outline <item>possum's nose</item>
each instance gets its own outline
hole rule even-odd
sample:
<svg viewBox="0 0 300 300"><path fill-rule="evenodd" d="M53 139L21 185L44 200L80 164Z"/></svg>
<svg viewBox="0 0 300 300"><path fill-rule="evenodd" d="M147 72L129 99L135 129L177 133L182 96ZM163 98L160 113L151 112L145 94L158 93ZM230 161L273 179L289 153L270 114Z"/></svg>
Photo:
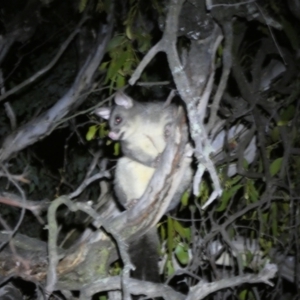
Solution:
<svg viewBox="0 0 300 300"><path fill-rule="evenodd" d="M110 139L111 138L113 140L118 140L122 139L122 138L124 134L124 132L122 133L121 134L119 129L118 131L110 131L108 135Z"/></svg>

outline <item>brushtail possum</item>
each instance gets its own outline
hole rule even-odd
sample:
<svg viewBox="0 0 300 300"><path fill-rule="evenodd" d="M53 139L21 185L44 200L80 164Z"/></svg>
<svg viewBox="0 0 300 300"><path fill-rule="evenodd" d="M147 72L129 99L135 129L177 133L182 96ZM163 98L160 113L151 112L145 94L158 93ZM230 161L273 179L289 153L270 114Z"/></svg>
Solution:
<svg viewBox="0 0 300 300"><path fill-rule="evenodd" d="M105 119L108 119L110 128L109 137L114 140L119 140L121 144L123 154L124 156L117 161L114 183L115 193L120 203L123 207L128 208L133 205L144 193L155 171L155 169L166 146L167 138L170 133L174 128L174 124L179 108L175 105L170 105L165 108L163 103L140 103L135 101L130 97L123 93L118 93L115 98L115 106L112 108L101 108L96 111L97 115ZM129 252L132 263L137 267L132 275L136 278L159 283L158 260L159 260L158 251L159 240L155 228L149 230L144 236L129 242ZM192 169L188 167L183 181L178 187L170 204L167 210L169 211L177 206L183 193L188 187L192 178ZM188 135L187 125L184 130Z"/></svg>
<svg viewBox="0 0 300 300"><path fill-rule="evenodd" d="M119 140L121 144L122 150L124 156L118 160L116 167L115 178L114 182L115 192L120 203L126 208L130 207L138 199L142 196L148 185L155 171L155 168L159 162L161 154L166 146L166 141L168 136L173 128L174 121L177 114L178 107L175 105L171 105L164 107L163 103L140 103L135 101L130 97L123 93L118 93L115 98L115 107L111 108L101 108L96 111L97 115L105 119L109 119L109 124L110 128L109 137L114 140ZM180 200L180 197L187 188L192 178L192 170L190 167L184 177L185 179L178 188L173 198L168 210L175 208ZM186 126L186 135L188 133Z"/></svg>
<svg viewBox="0 0 300 300"><path fill-rule="evenodd" d="M117 162L114 186L119 202L126 208L137 199L141 197L147 187L150 180L155 172L155 168L159 162L160 156L166 145L166 139L170 133L174 126L174 121L178 108L176 105L170 105L165 108L163 103L147 103L143 104L135 101L130 97L123 93L118 93L115 98L115 106L112 108L101 108L96 111L96 114L105 119L109 119L109 124L110 128L109 137L120 142L124 156ZM214 150L213 160L216 164L224 161L225 153L223 150L226 138L228 143L233 140L243 139L249 130L242 124L235 125L230 128L227 133L224 129L216 124L218 131L212 133L211 141L211 145ZM178 203L181 195L188 186L192 176L192 171L190 167L185 175L185 180L178 189L168 209L169 210L173 209ZM243 157L249 164L253 161L256 151L256 138L254 135L244 151ZM237 172L237 162L229 164L227 170L227 176L232 178ZM230 152L225 155L234 156ZM185 131L188 134L186 126Z"/></svg>

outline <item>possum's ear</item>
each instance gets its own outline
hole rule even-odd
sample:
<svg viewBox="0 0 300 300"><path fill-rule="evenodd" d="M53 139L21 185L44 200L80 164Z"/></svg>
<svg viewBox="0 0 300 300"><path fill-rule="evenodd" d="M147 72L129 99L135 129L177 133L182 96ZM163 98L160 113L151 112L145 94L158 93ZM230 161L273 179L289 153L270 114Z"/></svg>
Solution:
<svg viewBox="0 0 300 300"><path fill-rule="evenodd" d="M130 97L124 93L122 92L118 92L116 95L114 100L116 104L125 108L125 109L129 109L129 108L133 107L134 103L134 100Z"/></svg>
<svg viewBox="0 0 300 300"><path fill-rule="evenodd" d="M103 118L104 119L108 120L110 118L111 112L111 108L107 107L102 107L104 108L98 108L97 111L96 109L94 113L98 116Z"/></svg>

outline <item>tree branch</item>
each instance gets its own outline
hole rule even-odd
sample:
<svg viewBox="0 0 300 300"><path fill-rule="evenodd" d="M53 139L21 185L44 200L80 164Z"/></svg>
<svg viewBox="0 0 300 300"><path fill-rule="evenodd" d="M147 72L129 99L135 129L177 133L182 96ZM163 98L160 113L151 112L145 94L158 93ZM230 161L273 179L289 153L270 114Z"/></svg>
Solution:
<svg viewBox="0 0 300 300"><path fill-rule="evenodd" d="M99 31L96 45L92 55L87 58L86 62L80 70L74 83L67 93L51 108L45 113L33 120L32 120L7 137L4 141L0 153L0 162L9 158L12 154L17 152L32 144L50 134L55 129L57 125L56 123L83 102L85 98L81 95L91 86L94 73L95 73L104 55L107 44L111 36L113 26L112 17L112 11L107 19L108 25L102 25Z"/></svg>

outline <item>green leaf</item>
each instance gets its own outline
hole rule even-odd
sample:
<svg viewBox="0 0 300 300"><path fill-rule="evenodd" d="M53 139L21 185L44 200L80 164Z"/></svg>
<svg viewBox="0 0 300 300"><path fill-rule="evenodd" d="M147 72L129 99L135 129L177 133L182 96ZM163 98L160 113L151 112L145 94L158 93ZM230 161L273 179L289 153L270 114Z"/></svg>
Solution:
<svg viewBox="0 0 300 300"><path fill-rule="evenodd" d="M276 204L272 204L271 207L271 213L272 229L272 235L273 237L277 237L278 235L278 213L277 206Z"/></svg>
<svg viewBox="0 0 300 300"><path fill-rule="evenodd" d="M189 255L186 247L181 243L177 245L175 249L175 254L179 262L183 265L187 265L189 262Z"/></svg>
<svg viewBox="0 0 300 300"><path fill-rule="evenodd" d="M112 155L117 156L120 154L120 143L118 142L114 144L114 154Z"/></svg>
<svg viewBox="0 0 300 300"><path fill-rule="evenodd" d="M159 0L153 0L152 2L153 8L157 11L159 15L163 15L164 12L162 4L162 3L164 3Z"/></svg>
<svg viewBox="0 0 300 300"><path fill-rule="evenodd" d="M151 43L150 45L151 40L149 39L144 39L143 42L139 41L139 46L138 50L142 53L144 53L149 50Z"/></svg>
<svg viewBox="0 0 300 300"><path fill-rule="evenodd" d="M277 126L284 126L288 125L288 121L284 120L281 120L277 122Z"/></svg>
<svg viewBox="0 0 300 300"><path fill-rule="evenodd" d="M80 13L83 12L86 7L87 3L87 0L80 0L79 5L79 11Z"/></svg>
<svg viewBox="0 0 300 300"><path fill-rule="evenodd" d="M221 212L224 211L227 206L229 201L231 198L243 185L239 184L232 187L228 190L225 190L222 195L221 199L221 203L217 209L216 210L217 212Z"/></svg>
<svg viewBox="0 0 300 300"><path fill-rule="evenodd" d="M274 128L271 132L271 137L274 142L278 142L279 140L279 129L278 127L274 127Z"/></svg>
<svg viewBox="0 0 300 300"><path fill-rule="evenodd" d="M277 123L278 126L283 126L288 125L289 121L293 119L295 114L296 110L294 105L291 105L282 111L280 118L280 122L279 120Z"/></svg>
<svg viewBox="0 0 300 300"><path fill-rule="evenodd" d="M232 186L237 184L241 179L242 177L239 175L237 175L227 180L228 182L229 180L229 185L227 186Z"/></svg>
<svg viewBox="0 0 300 300"><path fill-rule="evenodd" d="M192 241L191 240L192 235L191 228L190 227L186 227L185 229L184 227L185 235L185 236L188 242Z"/></svg>
<svg viewBox="0 0 300 300"><path fill-rule="evenodd" d="M94 126L90 126L88 131L86 135L86 140L89 141L93 139L94 138L97 131L98 126L96 125L92 125Z"/></svg>
<svg viewBox="0 0 300 300"><path fill-rule="evenodd" d="M166 267L167 269L167 275L168 277L174 274L174 268L171 260L168 260L167 263Z"/></svg>
<svg viewBox="0 0 300 300"><path fill-rule="evenodd" d="M124 65L129 56L130 55L128 51L124 51L126 52L122 52L118 57L113 59L110 64L106 75L105 82L106 84L108 81L109 80L116 80L116 78L118 75L118 73Z"/></svg>
<svg viewBox="0 0 300 300"><path fill-rule="evenodd" d="M244 290L240 292L239 295L239 299L241 300L245 300L247 295L247 290Z"/></svg>
<svg viewBox="0 0 300 300"><path fill-rule="evenodd" d="M118 74L117 78L116 79L116 88L119 89L125 86L125 77L122 75Z"/></svg>
<svg viewBox="0 0 300 300"><path fill-rule="evenodd" d="M107 123L105 122L103 123L101 123L99 127L99 137L102 138L106 137L108 133L108 129L107 131L106 128Z"/></svg>
<svg viewBox="0 0 300 300"><path fill-rule="evenodd" d="M179 237L186 238L185 233L186 233L184 229L184 228L181 223L175 220L174 219L173 224L174 228L176 232L181 236Z"/></svg>
<svg viewBox="0 0 300 300"><path fill-rule="evenodd" d="M131 29L131 26L129 25L127 26L126 27L125 32L126 36L129 40L133 40L134 39L134 35Z"/></svg>
<svg viewBox="0 0 300 300"><path fill-rule="evenodd" d="M166 238L166 229L163 223L162 225L161 223L160 228L160 236L162 241L164 241Z"/></svg>
<svg viewBox="0 0 300 300"><path fill-rule="evenodd" d="M243 159L242 165L243 163L243 168L246 170L248 170L249 166L249 164L247 160L245 159Z"/></svg>
<svg viewBox="0 0 300 300"><path fill-rule="evenodd" d="M167 221L168 235L167 242L168 254L169 258L171 258L173 249L174 247L173 238L174 234L174 230L173 221L171 217L168 217Z"/></svg>
<svg viewBox="0 0 300 300"><path fill-rule="evenodd" d="M248 180L247 184L248 190L248 196L251 202L254 203L258 201L259 199L259 192L257 190L255 186L254 180Z"/></svg>
<svg viewBox="0 0 300 300"><path fill-rule="evenodd" d="M116 65L116 61L114 58L110 63L107 71L105 79L104 84L107 84L110 80L112 84L113 82L114 84L114 80L119 70L117 63Z"/></svg>
<svg viewBox="0 0 300 300"><path fill-rule="evenodd" d="M131 73L134 65L134 59L132 58L129 59L125 61L127 62L124 63L123 70L122 69L123 74L122 75L124 76Z"/></svg>
<svg viewBox="0 0 300 300"><path fill-rule="evenodd" d="M146 33L141 31L137 33L136 37L138 44L138 50L142 53L148 51L151 45L151 35L147 34L144 34Z"/></svg>
<svg viewBox="0 0 300 300"><path fill-rule="evenodd" d="M282 161L283 158L281 157L282 158L278 158L273 161L270 166L270 172L271 176L275 176L280 170L281 169Z"/></svg>
<svg viewBox="0 0 300 300"><path fill-rule="evenodd" d="M105 62L104 62L99 66L99 70L102 71L106 70L109 63L109 61Z"/></svg>
<svg viewBox="0 0 300 300"><path fill-rule="evenodd" d="M218 56L221 57L223 56L223 44L222 46L221 42L217 50Z"/></svg>
<svg viewBox="0 0 300 300"><path fill-rule="evenodd" d="M185 208L188 204L189 196L189 192L187 191L182 195L181 199L181 203Z"/></svg>
<svg viewBox="0 0 300 300"><path fill-rule="evenodd" d="M122 35L116 35L118 36L114 36L109 42L107 46L107 51L110 51L119 46L125 42L126 42L126 38Z"/></svg>
<svg viewBox="0 0 300 300"><path fill-rule="evenodd" d="M181 223L175 220L174 219L172 224L174 229L177 232L181 238L186 240L189 241L190 241L191 237L191 228L189 227L183 227Z"/></svg>
<svg viewBox="0 0 300 300"><path fill-rule="evenodd" d="M109 94L112 94L114 87L115 82L112 78L109 85Z"/></svg>

